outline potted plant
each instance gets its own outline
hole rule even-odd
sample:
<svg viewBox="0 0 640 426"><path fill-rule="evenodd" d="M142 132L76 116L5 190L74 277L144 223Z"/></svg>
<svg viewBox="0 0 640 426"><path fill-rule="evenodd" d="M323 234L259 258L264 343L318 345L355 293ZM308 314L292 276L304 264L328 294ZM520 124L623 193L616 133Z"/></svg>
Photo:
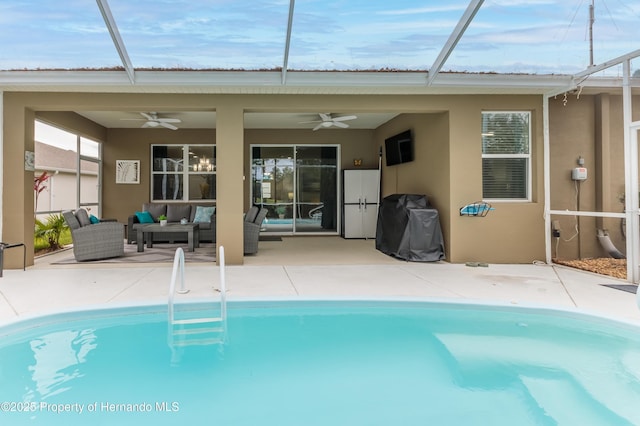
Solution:
<svg viewBox="0 0 640 426"><path fill-rule="evenodd" d="M167 223L167 219L166 215L163 214L158 217L158 221L159 220L161 226L165 226Z"/></svg>
<svg viewBox="0 0 640 426"><path fill-rule="evenodd" d="M282 205L278 205L275 209L276 213L280 219L283 219L285 217L286 207Z"/></svg>

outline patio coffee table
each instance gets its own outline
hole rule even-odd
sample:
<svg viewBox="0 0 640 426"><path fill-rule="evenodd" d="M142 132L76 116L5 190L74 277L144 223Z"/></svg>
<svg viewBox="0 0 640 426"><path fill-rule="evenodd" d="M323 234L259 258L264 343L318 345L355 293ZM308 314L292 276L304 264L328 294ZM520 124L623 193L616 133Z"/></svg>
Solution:
<svg viewBox="0 0 640 426"><path fill-rule="evenodd" d="M168 224L163 226L159 224L150 224L143 226L137 228L137 252L144 252L144 247L145 235L147 240L147 248L153 248L153 234L184 232L187 233L188 239L188 251L193 252L196 247L199 247L199 223L191 223L189 224Z"/></svg>

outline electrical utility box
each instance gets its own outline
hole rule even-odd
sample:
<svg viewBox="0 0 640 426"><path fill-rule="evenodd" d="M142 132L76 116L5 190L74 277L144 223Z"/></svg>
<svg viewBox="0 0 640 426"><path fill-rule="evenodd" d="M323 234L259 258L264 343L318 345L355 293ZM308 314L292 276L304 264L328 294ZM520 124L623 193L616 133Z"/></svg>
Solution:
<svg viewBox="0 0 640 426"><path fill-rule="evenodd" d="M571 175L571 179L575 181L583 181L587 179L587 168L583 167L577 167L573 169L572 170Z"/></svg>

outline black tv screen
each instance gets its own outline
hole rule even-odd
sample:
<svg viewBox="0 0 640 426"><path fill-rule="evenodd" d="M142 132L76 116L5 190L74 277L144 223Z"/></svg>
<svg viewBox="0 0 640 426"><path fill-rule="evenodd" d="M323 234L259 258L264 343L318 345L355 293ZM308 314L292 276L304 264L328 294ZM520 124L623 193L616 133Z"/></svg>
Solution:
<svg viewBox="0 0 640 426"><path fill-rule="evenodd" d="M406 131L386 139L385 141L386 161L386 165L389 166L409 162L414 160L414 156L412 135L410 130Z"/></svg>

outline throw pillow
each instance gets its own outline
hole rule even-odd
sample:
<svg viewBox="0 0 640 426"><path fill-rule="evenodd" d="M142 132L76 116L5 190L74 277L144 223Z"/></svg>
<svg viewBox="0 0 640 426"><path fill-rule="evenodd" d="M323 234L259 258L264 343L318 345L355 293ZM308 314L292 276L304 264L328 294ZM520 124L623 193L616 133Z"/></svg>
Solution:
<svg viewBox="0 0 640 426"><path fill-rule="evenodd" d="M152 216L149 212L135 212L135 214L137 218L140 223L154 223L154 220Z"/></svg>
<svg viewBox="0 0 640 426"><path fill-rule="evenodd" d="M196 213L193 222L196 223L211 223L211 217L215 211L215 206L208 207L200 206L196 206Z"/></svg>
<svg viewBox="0 0 640 426"><path fill-rule="evenodd" d="M99 219L94 215L90 215L89 217L91 224L95 224L100 223L100 219Z"/></svg>
<svg viewBox="0 0 640 426"><path fill-rule="evenodd" d="M77 219L80 224L81 227L83 227L91 224L88 213L85 209L78 209L75 213Z"/></svg>

